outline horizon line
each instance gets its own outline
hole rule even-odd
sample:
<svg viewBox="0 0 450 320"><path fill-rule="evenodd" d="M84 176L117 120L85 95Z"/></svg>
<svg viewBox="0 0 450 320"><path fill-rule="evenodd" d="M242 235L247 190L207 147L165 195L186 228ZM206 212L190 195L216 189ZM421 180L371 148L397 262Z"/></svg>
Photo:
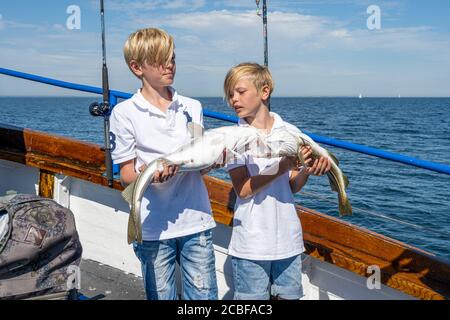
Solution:
<svg viewBox="0 0 450 320"><path fill-rule="evenodd" d="M410 98L440 98L446 99L450 98L450 96L402 96L384 95L364 96L361 98L357 95L306 95L302 96L277 96L271 97L271 99L284 98L351 98L360 99L381 98L393 98L397 99ZM98 95L79 96L75 95L22 95L24 96L16 95L0 95L0 98L102 98ZM223 99L223 96L202 96L190 95L187 97L196 98L214 98Z"/></svg>

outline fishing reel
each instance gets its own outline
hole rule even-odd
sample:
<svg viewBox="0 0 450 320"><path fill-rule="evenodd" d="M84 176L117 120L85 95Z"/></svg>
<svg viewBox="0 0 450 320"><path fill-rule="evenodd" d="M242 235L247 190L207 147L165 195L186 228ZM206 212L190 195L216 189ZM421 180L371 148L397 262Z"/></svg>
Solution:
<svg viewBox="0 0 450 320"><path fill-rule="evenodd" d="M94 116L102 116L104 117L108 115L110 110L110 106L109 102L95 102L91 104L90 103L89 110L91 115Z"/></svg>

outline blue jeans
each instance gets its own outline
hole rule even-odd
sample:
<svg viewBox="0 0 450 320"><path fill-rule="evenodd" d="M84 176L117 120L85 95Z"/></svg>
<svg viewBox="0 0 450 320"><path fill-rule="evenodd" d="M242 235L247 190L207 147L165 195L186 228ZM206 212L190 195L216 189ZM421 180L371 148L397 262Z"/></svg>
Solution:
<svg viewBox="0 0 450 320"><path fill-rule="evenodd" d="M175 282L175 273L176 261L180 264L183 289L183 299L188 300L217 300L218 294L215 267L215 259L212 241L212 234L211 229L203 232L195 234L172 239L157 241L145 241L141 244L133 243L134 250L141 263L143 277L146 294L148 300L177 300L177 292Z"/></svg>
<svg viewBox="0 0 450 320"><path fill-rule="evenodd" d="M303 295L301 280L301 263L302 265L301 255L297 255L286 259L278 260L270 260L266 261L260 260L250 260L232 257L232 261L234 281L234 300L269 300L271 295L284 299L294 300L295 299L300 299Z"/></svg>

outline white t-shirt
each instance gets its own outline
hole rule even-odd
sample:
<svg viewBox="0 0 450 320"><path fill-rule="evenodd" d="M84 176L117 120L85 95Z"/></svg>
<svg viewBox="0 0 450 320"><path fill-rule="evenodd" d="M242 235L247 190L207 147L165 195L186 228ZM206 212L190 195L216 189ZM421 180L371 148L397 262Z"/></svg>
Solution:
<svg viewBox="0 0 450 320"><path fill-rule="evenodd" d="M118 104L111 113L110 122L112 157L114 163L119 164L137 157L135 168L136 172L143 163L147 164L156 159L175 150L181 146L190 142L191 136L187 128L188 122L194 122L203 126L202 108L200 102L177 94L175 90L171 88L173 98L166 113L152 105L143 97L140 90L129 99ZM151 184L144 194L141 205L141 217L143 236L143 240L149 241L169 239L201 232L215 227L215 222L211 215L211 208L205 184L199 172L185 172L177 174L164 183Z"/></svg>
<svg viewBox="0 0 450 320"><path fill-rule="evenodd" d="M255 195L247 199L243 199L237 196L234 213L232 237L229 246L229 254L241 258L253 260L276 260L288 258L304 252L304 247L301 224L296 212L293 195L289 183L289 171L277 178ZM264 173L277 171L280 158L269 159L252 157L247 151L236 163L227 165L226 170L230 171L240 166L246 165L250 176L256 176ZM282 120L280 116L275 113L270 113L274 120L273 129L283 127L290 131L299 132L296 127ZM239 126L249 126L244 119L239 119Z"/></svg>

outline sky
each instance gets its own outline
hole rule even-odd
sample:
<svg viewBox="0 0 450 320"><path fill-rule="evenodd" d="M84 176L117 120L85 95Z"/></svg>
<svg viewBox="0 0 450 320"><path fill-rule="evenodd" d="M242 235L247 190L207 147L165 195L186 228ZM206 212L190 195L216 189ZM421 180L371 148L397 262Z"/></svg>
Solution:
<svg viewBox="0 0 450 320"><path fill-rule="evenodd" d="M269 66L275 81L274 96L388 96L429 96L450 97L450 0L314 0L298 1L268 0L268 32ZM129 34L140 28L157 27L168 31L175 39L177 62L177 73L174 86L184 95L197 97L222 96L222 83L227 72L233 65L246 61L263 62L262 18L257 13L255 0L166 0L105 0L106 48L111 89L134 93L140 85L139 81L131 74L123 59L122 47ZM0 5L0 68L6 68L71 82L101 87L101 27L98 0L19 0L11 1L1 0ZM82 94L65 89L57 88L0 75L0 96L82 96ZM380 11L368 11L373 5ZM73 9L79 7L79 16Z"/></svg>

